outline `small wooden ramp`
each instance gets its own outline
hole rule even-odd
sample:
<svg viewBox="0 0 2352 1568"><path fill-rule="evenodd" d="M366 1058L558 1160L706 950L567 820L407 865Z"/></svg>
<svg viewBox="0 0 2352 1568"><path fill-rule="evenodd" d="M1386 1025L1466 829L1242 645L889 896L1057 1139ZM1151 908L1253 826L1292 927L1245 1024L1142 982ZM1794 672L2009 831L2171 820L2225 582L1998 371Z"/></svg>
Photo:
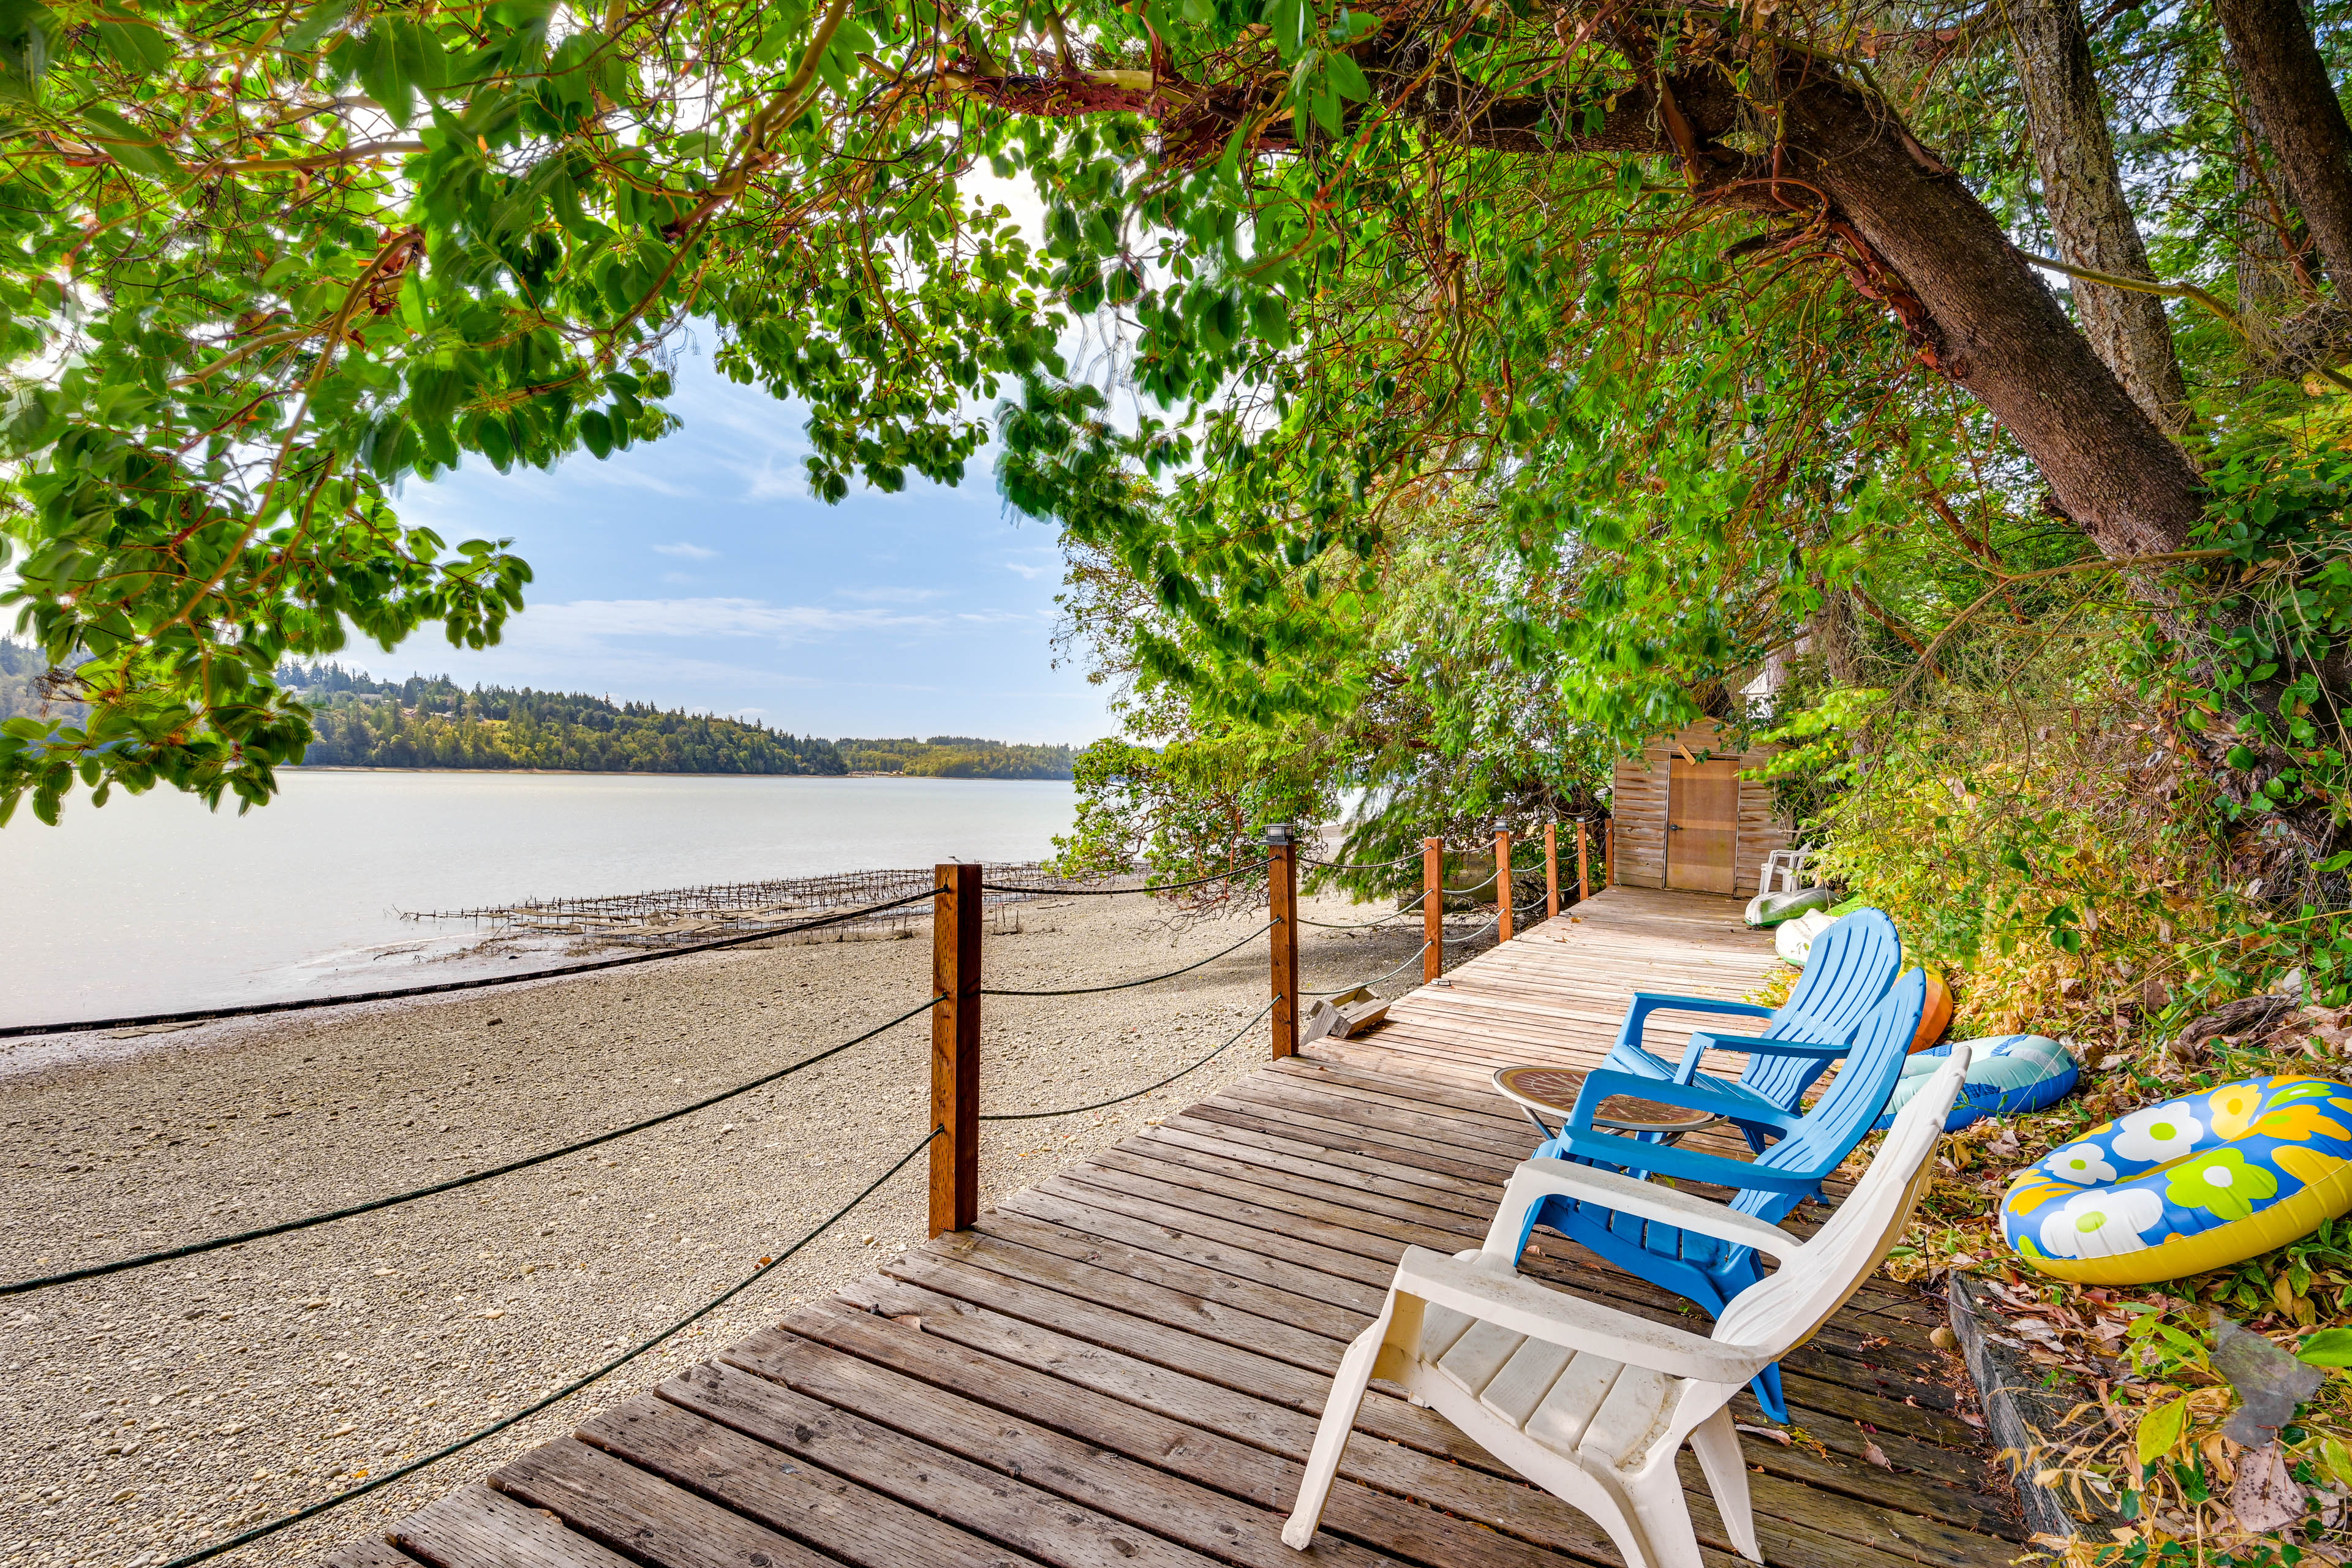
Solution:
<svg viewBox="0 0 2352 1568"><path fill-rule="evenodd" d="M1318 1040L1306 1054L1384 1071L1415 1074L1486 1088L1496 1067L1523 1063L1587 1068L1601 1065L1635 990L1736 1001L1759 987L1777 964L1770 935L1744 926L1739 901L1716 895L1612 887L1454 969L1391 1004L1386 1025L1360 1038ZM1759 1026L1750 1020L1663 1011L1652 1016L1651 1048L1675 1053L1694 1026L1742 1035ZM1727 1053L1707 1062L1707 1070L1737 1072L1741 1058Z"/></svg>
<svg viewBox="0 0 2352 1568"><path fill-rule="evenodd" d="M1475 1247L1535 1131L1490 1089L1343 1062L1276 1062L1216 1097L983 1214L972 1230L940 1237L693 1369L330 1559L339 1568L530 1564L536 1568L1559 1568L1618 1561L1590 1519L1518 1479L1442 1420L1374 1384L1311 1553L1294 1553L1278 1540L1342 1348L1370 1320L1404 1247ZM1773 1568L2003 1568L2028 1551L1955 1362L1928 1342L1941 1309L1916 1290L1881 1281L1869 1286L1783 1367L1797 1438L1744 1437L1763 1550ZM1541 1231L1524 1265L1535 1279L1664 1321L1690 1321L1680 1300ZM1739 1568L1688 1454L1684 1467L1706 1568ZM1660 957L1688 986L1702 969L1727 985L1729 970ZM1762 1418L1746 1395L1734 1411L1751 1425Z"/></svg>

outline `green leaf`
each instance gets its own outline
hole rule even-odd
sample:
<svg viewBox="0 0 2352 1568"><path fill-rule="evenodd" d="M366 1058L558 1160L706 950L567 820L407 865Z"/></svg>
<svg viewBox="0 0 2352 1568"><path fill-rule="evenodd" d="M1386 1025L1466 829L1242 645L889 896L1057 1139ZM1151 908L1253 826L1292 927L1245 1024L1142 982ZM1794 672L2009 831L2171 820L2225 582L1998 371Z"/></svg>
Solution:
<svg viewBox="0 0 2352 1568"><path fill-rule="evenodd" d="M1305 45L1311 12L1307 0L1270 0L1261 16L1281 58L1286 64L1296 58Z"/></svg>
<svg viewBox="0 0 2352 1568"><path fill-rule="evenodd" d="M93 103L81 109L81 120L89 128L94 143L126 167L152 175L168 177L179 174L179 165L154 135L110 109Z"/></svg>
<svg viewBox="0 0 2352 1568"><path fill-rule="evenodd" d="M177 53L172 40L152 23L110 21L98 22L96 31L101 46L127 70L142 77L154 75L167 68Z"/></svg>
<svg viewBox="0 0 2352 1568"><path fill-rule="evenodd" d="M1326 57L1326 72L1331 83L1343 98L1351 100L1363 100L1370 98L1370 87L1361 68L1352 58L1344 54L1334 52Z"/></svg>
<svg viewBox="0 0 2352 1568"><path fill-rule="evenodd" d="M0 0L0 91L12 98L31 97L30 89L46 73L49 61L50 33L58 21L53 12L31 0Z"/></svg>
<svg viewBox="0 0 2352 1568"><path fill-rule="evenodd" d="M2296 1352L2297 1358L2308 1364L2323 1367L2352 1367L2352 1328L2336 1327L2321 1330L2304 1340Z"/></svg>
<svg viewBox="0 0 2352 1568"><path fill-rule="evenodd" d="M2185 1395L2149 1408L2144 1413L2137 1426L2136 1446L2139 1465L2146 1467L2170 1452L2178 1444L2185 1429L2189 1410L2189 1400Z"/></svg>
<svg viewBox="0 0 2352 1568"><path fill-rule="evenodd" d="M351 12L352 0L318 0L303 13L301 19L285 37L282 46L288 52L299 54L309 51L329 32L340 25Z"/></svg>

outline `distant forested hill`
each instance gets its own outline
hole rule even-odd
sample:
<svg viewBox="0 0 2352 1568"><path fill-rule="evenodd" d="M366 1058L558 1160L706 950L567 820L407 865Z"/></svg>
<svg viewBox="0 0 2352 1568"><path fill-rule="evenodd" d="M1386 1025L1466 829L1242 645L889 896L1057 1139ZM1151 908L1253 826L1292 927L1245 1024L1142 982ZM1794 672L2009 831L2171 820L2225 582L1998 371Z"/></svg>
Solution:
<svg viewBox="0 0 2352 1568"><path fill-rule="evenodd" d="M776 731L759 724L587 695L491 687L460 688L446 677L383 680L331 664L281 667L277 678L312 709L317 738L305 753L304 764L366 767L838 775L853 771L949 778L1070 779L1075 757L1071 746L1021 745L961 736L829 741ZM40 681L48 666L31 645L0 636L0 719L43 716ZM46 717L79 725L87 711L79 702L51 701Z"/></svg>
<svg viewBox="0 0 2352 1568"><path fill-rule="evenodd" d="M467 691L445 678L383 681L331 665L282 668L278 678L312 707L318 737L303 759L310 765L476 769L519 768L617 772L838 775L848 770L833 743L736 721L580 694L480 686Z"/></svg>
<svg viewBox="0 0 2352 1568"><path fill-rule="evenodd" d="M850 771L901 773L912 776L1009 779L1072 779L1074 750L1066 745L1018 745L968 737L935 736L925 742L913 739L843 739L834 742Z"/></svg>

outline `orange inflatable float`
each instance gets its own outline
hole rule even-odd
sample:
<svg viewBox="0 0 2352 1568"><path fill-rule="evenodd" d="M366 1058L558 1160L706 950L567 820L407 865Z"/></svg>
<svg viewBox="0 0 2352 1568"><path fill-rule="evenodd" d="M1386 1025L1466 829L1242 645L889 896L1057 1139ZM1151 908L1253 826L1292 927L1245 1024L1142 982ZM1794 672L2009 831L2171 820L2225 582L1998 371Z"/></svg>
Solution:
<svg viewBox="0 0 2352 1568"><path fill-rule="evenodd" d="M1912 1053L1923 1051L1937 1044L1950 1025L1954 1010L1954 1001L1948 986L1939 973L1928 968L1925 972L1927 978L1927 998L1920 1023L1909 1048Z"/></svg>

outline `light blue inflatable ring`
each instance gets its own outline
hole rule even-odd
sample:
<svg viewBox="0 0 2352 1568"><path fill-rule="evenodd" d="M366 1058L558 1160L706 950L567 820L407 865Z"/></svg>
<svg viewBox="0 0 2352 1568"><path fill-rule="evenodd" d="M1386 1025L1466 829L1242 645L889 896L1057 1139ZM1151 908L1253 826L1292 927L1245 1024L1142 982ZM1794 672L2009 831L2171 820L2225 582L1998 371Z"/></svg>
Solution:
<svg viewBox="0 0 2352 1568"><path fill-rule="evenodd" d="M1946 1120L1946 1131L1956 1131L1989 1116L2042 1110L2072 1091L2079 1076L2079 1065L2066 1049L2050 1037L2031 1034L1985 1038L1969 1042L1974 1056L1964 1079L1962 1096ZM1876 1131L1890 1128L1895 1115L1953 1048L1948 1043L1913 1054L1906 1061L1885 1112L1874 1124Z"/></svg>

